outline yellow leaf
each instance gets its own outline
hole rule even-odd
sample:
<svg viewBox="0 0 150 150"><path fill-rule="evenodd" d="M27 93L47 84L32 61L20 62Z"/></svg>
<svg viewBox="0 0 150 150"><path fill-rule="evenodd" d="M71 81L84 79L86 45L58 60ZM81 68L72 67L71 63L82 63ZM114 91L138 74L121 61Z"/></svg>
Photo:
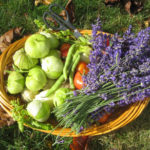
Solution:
<svg viewBox="0 0 150 150"><path fill-rule="evenodd" d="M149 27L150 22L148 21L144 21L145 27Z"/></svg>
<svg viewBox="0 0 150 150"><path fill-rule="evenodd" d="M40 4L48 5L52 3L53 0L35 0L35 6L38 6Z"/></svg>
<svg viewBox="0 0 150 150"><path fill-rule="evenodd" d="M47 5L51 4L53 0L43 0L43 4Z"/></svg>

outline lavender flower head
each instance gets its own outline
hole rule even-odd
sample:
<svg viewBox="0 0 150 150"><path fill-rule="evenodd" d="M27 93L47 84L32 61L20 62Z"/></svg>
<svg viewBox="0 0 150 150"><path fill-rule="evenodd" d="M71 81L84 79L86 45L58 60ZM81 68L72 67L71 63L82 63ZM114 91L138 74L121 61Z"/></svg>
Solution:
<svg viewBox="0 0 150 150"><path fill-rule="evenodd" d="M150 55L150 43L149 45L150 37L150 28L142 29L136 36L132 31L132 26L129 26L128 30L124 34L122 38L116 33L112 38L106 34L101 34L101 23L98 18L96 25L92 25L92 40L93 50L90 55L90 62L88 65L90 71L87 75L83 76L83 80L86 86L84 89L84 93L89 95L97 92L98 91L103 90L104 85L108 83L113 87L107 89L110 89L102 94L99 94L100 99L106 100L114 99L117 94L120 99L116 102L111 102L108 104L112 107L116 107L116 104L122 106L130 104L130 103L138 101L142 99L142 100L150 95ZM108 46L105 42L109 39L112 44ZM115 92L114 88L118 89Z"/></svg>

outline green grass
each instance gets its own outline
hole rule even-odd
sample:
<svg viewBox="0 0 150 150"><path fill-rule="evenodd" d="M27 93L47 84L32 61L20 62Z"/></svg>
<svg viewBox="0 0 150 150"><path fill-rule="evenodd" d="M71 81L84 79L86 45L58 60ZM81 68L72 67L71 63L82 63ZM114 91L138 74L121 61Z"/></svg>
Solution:
<svg viewBox="0 0 150 150"><path fill-rule="evenodd" d="M69 144L72 142L72 138L64 138L65 142L66 143L58 144L54 144L56 137L52 135L47 135L46 133L42 133L37 131L33 131L32 129L26 128L25 129L23 133L21 133L18 129L18 127L16 123L15 124L9 127L5 127L0 129L0 145L2 150L40 150L49 150L53 149L58 150L67 150L69 146Z"/></svg>
<svg viewBox="0 0 150 150"><path fill-rule="evenodd" d="M128 13L121 7L123 6L118 5L114 7L110 7L108 6L106 7L103 0L93 0L95 1L88 0L82 1L78 0L74 0L75 10L75 21L74 25L78 28L85 29L91 29L91 24L94 23L97 17L100 17L103 24L103 30L106 32L112 33L116 33L117 32L121 34L127 29L130 24L132 24L134 28L133 28L135 32L139 31L143 25L143 21L150 17L150 2L147 0L145 3L143 11L132 17L130 17ZM35 7L34 4L33 0L17 0L13 1L9 0L3 1L5 0L1 0L0 11L0 21L1 19L0 28L0 35L4 33L9 29L20 26L24 28L26 34L27 33L33 33L37 31L37 29L33 21L35 19L43 20L42 19L43 12L48 10L48 6L42 5ZM54 3L58 3L62 5L64 7L67 2L67 0L54 0Z"/></svg>
<svg viewBox="0 0 150 150"><path fill-rule="evenodd" d="M133 26L134 32L138 32L141 28L145 28L144 23L150 16L150 1L147 0L145 3L144 8L141 12L137 14L132 17L119 5L112 7L106 7L103 0L83 0L85 1L78 0L74 0L75 10L75 20L74 24L77 28L84 29L91 29L91 24L93 24L98 16L100 17L103 25L102 26L105 32L122 34L126 30L130 24ZM92 150L150 150L150 116L149 118L150 111L150 104L144 111L140 117L128 125L114 132L104 135L100 136L92 137L89 144ZM33 0L0 0L0 35L1 35L10 29L17 27L22 27L25 34L30 34L36 32L38 29L34 23L34 19L38 19L42 21L43 12L48 10L48 6L40 5L37 7L34 6ZM19 131L16 124L0 129L0 143L1 149L5 150L26 150L51 149L51 145L55 140L55 136L49 135L41 144L41 141L45 138L46 134L31 130L32 129L25 128L25 132L21 133ZM67 150L69 142L71 142L70 138L65 139L66 144L56 145L52 147L52 149L59 150ZM54 2L58 3L64 6L67 2L67 0L54 0Z"/></svg>

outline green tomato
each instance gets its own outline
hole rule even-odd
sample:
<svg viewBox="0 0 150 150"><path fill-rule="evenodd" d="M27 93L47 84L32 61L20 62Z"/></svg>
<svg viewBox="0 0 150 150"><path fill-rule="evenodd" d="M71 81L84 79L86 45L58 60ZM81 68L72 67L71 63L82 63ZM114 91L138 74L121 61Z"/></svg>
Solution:
<svg viewBox="0 0 150 150"><path fill-rule="evenodd" d="M20 73L15 71L13 71L9 74L7 82L7 89L10 94L16 94L20 93L24 90L25 82L24 76Z"/></svg>
<svg viewBox="0 0 150 150"><path fill-rule="evenodd" d="M42 68L45 72L48 78L52 79L56 79L62 74L63 70L63 63L61 59L57 57L53 56L48 56L42 59L41 60L41 64Z"/></svg>
<svg viewBox="0 0 150 150"><path fill-rule="evenodd" d="M51 49L57 49L59 45L59 41L54 34L49 33L45 32L40 32L40 34L45 35L49 40L51 47Z"/></svg>
<svg viewBox="0 0 150 150"><path fill-rule="evenodd" d="M57 50L53 49L55 50L50 50L50 52L48 56L54 56L60 58L61 56L61 54L59 50Z"/></svg>
<svg viewBox="0 0 150 150"><path fill-rule="evenodd" d="M81 59L80 57L81 61L83 61L87 63L91 62L90 61L89 59L91 48L90 46L82 45L80 45L77 50L79 52L81 52Z"/></svg>
<svg viewBox="0 0 150 150"><path fill-rule="evenodd" d="M35 100L37 100L43 102L47 102L48 105L49 103L50 108L53 108L54 107L53 100L54 94L49 95L51 96L45 97L41 96L41 92L40 94L37 94L34 99ZM44 92L48 91L46 90L47 91L42 91ZM43 92L42 94L44 94Z"/></svg>
<svg viewBox="0 0 150 150"><path fill-rule="evenodd" d="M29 70L28 74L26 78L26 86L29 90L34 91L38 91L43 88L46 84L47 80L46 76L44 72L41 68L42 67L36 66L38 67L35 67Z"/></svg>
<svg viewBox="0 0 150 150"><path fill-rule="evenodd" d="M13 56L13 60L15 65L20 69L27 69L27 70L33 67L38 63L38 59L34 58L32 58L25 53L24 48L19 49L21 50L16 51L14 55Z"/></svg>
<svg viewBox="0 0 150 150"><path fill-rule="evenodd" d="M50 89L56 81L57 80L52 79L48 79L47 83L46 84L43 89L44 90Z"/></svg>
<svg viewBox="0 0 150 150"><path fill-rule="evenodd" d="M80 61L86 62L87 64L90 63L89 55L85 53L81 53L80 57L81 55Z"/></svg>
<svg viewBox="0 0 150 150"><path fill-rule="evenodd" d="M25 44L25 51L27 54L28 55L32 58L42 58L48 55L51 47L51 45L48 38L46 36L39 34L35 34L31 35L26 41Z"/></svg>
<svg viewBox="0 0 150 150"><path fill-rule="evenodd" d="M55 94L53 98L53 102L55 107L58 106L62 105L65 101L68 96L67 97L67 93L71 91L70 89L66 88L62 88L58 89L55 93Z"/></svg>
<svg viewBox="0 0 150 150"><path fill-rule="evenodd" d="M37 101L39 100L35 100L31 102L27 105L27 110L30 116L34 118L36 120L40 122L44 122L47 121L50 115L50 107L48 103L47 102Z"/></svg>

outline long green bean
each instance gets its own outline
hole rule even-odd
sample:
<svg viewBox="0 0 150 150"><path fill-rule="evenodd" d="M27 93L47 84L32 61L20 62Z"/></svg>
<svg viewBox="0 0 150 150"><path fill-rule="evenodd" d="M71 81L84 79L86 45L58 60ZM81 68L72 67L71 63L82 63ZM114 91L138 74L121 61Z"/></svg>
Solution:
<svg viewBox="0 0 150 150"><path fill-rule="evenodd" d="M69 76L69 80L70 86L73 90L75 87L73 82L73 78L75 71L76 67L78 64L80 60L80 55L79 53L76 57L76 58L73 65L72 66Z"/></svg>
<svg viewBox="0 0 150 150"><path fill-rule="evenodd" d="M51 96L49 95L56 91L65 80L63 73L57 80L51 88L50 88L46 94L46 97Z"/></svg>
<svg viewBox="0 0 150 150"><path fill-rule="evenodd" d="M63 70L64 79L67 80L68 74L70 72L66 71L68 70L70 65L71 65L72 57L73 59L73 54L75 50L75 44L73 44L70 48L68 54L66 58L65 64Z"/></svg>

